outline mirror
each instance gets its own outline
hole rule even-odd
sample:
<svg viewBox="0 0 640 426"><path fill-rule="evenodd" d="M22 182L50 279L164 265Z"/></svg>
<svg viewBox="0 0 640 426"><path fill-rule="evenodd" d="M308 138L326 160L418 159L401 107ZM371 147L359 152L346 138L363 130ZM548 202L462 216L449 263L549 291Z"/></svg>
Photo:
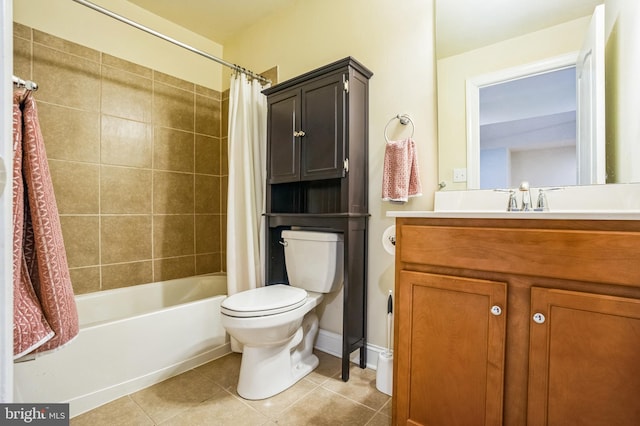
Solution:
<svg viewBox="0 0 640 426"><path fill-rule="evenodd" d="M640 3L635 0L521 0L517 2L501 0L436 0L436 44L438 91L438 117L439 179L445 190L467 189L467 162L478 161L467 157L467 138L474 129L467 116L468 82L478 77L506 70L577 54L581 47L595 8L599 4L605 5L606 143L606 183L640 182L640 167L634 167L632 159L640 159L640 128L634 123L638 120L629 112L640 108L640 97L628 93L640 93L640 85L632 75L640 75L640 31L634 17L640 16Z"/></svg>

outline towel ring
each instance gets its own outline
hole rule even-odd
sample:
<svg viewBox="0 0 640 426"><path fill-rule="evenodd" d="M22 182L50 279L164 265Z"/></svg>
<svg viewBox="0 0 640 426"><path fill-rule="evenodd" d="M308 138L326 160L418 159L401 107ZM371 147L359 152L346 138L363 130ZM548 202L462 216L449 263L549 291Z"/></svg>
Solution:
<svg viewBox="0 0 640 426"><path fill-rule="evenodd" d="M398 119L402 125L406 125L411 122L412 129L410 138L411 137L412 139L415 131L415 126L413 122L410 117L406 114L399 114L394 117L390 119L386 125L384 130L384 134L386 142L390 142L387 133L388 126L390 125L393 120Z"/></svg>

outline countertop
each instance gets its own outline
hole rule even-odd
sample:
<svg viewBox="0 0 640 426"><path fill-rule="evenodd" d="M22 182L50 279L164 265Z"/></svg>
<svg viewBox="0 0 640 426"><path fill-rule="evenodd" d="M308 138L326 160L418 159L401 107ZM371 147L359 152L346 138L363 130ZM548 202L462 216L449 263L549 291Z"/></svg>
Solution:
<svg viewBox="0 0 640 426"><path fill-rule="evenodd" d="M624 211L626 210L577 211L565 210L567 211L518 212L496 211L472 211L460 210L458 211L387 211L387 217L418 218L458 218L481 219L525 219L550 220L640 220L640 211L632 210Z"/></svg>

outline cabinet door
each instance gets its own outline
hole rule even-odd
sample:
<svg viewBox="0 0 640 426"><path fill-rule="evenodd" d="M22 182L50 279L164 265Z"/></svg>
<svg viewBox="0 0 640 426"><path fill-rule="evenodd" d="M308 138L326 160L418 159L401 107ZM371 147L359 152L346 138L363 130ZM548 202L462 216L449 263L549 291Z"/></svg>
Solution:
<svg viewBox="0 0 640 426"><path fill-rule="evenodd" d="M530 332L528 425L583 425L640 425L640 300L585 293L539 288L531 289L532 317Z"/></svg>
<svg viewBox="0 0 640 426"><path fill-rule="evenodd" d="M344 177L344 111L345 93L343 81L343 74L334 74L304 86L302 90L302 130L305 135L300 137L301 149L301 180L312 180L336 178Z"/></svg>
<svg viewBox="0 0 640 426"><path fill-rule="evenodd" d="M395 404L395 424L464 426L475 425L500 425L502 421L506 311L506 283L405 271L401 271L397 296L396 341L397 374L394 392Z"/></svg>
<svg viewBox="0 0 640 426"><path fill-rule="evenodd" d="M268 103L268 129L267 178L270 184L297 181L300 177L300 165L299 161L300 149L298 139L294 134L300 127L300 90L293 90L269 97Z"/></svg>

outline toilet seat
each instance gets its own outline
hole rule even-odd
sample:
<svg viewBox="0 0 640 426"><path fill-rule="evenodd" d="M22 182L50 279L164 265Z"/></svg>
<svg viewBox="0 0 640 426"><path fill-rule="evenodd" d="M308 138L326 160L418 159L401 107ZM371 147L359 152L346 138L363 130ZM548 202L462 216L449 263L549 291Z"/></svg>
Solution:
<svg viewBox="0 0 640 426"><path fill-rule="evenodd" d="M255 317L272 315L290 311L302 306L307 300L307 292L303 289L283 284L277 284L249 290L237 293L224 299L221 304L221 312L226 315L234 317Z"/></svg>

